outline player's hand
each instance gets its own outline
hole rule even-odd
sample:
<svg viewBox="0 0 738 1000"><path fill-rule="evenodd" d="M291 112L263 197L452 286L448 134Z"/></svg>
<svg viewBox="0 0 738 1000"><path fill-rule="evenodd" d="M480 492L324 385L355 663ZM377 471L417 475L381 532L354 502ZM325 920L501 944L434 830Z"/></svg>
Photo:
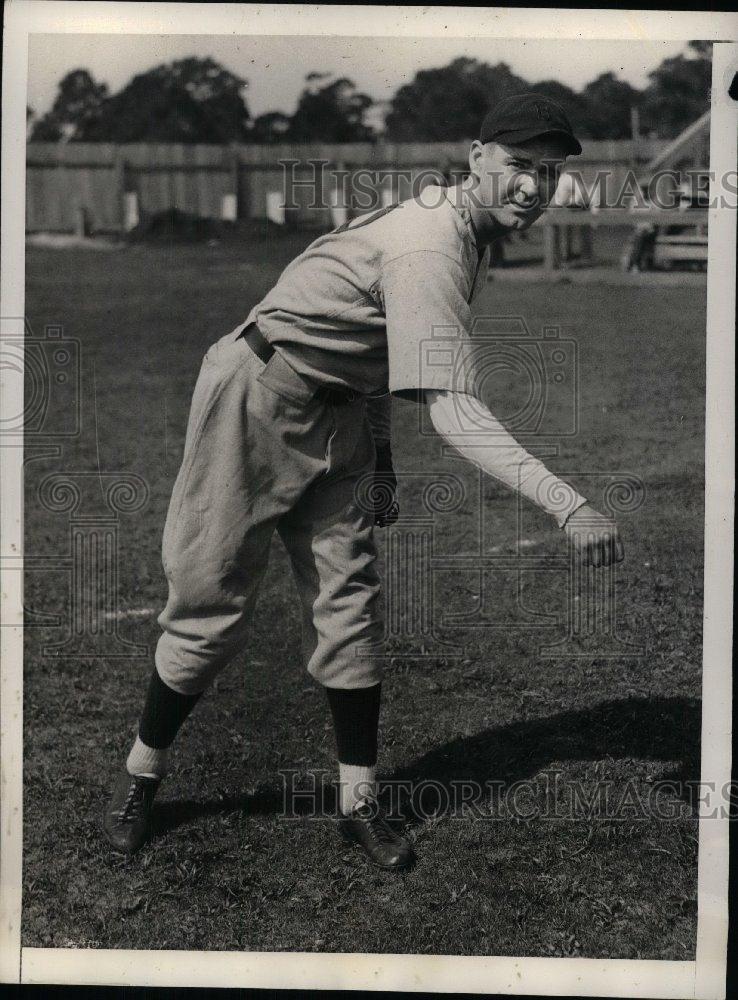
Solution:
<svg viewBox="0 0 738 1000"><path fill-rule="evenodd" d="M564 530L585 565L590 565L595 567L606 566L620 562L624 559L624 547L619 535L615 521L592 508L589 504L585 504L574 512L565 523Z"/></svg>
<svg viewBox="0 0 738 1000"><path fill-rule="evenodd" d="M399 517L399 505L396 499L397 481L392 462L391 446L386 444L377 445L375 472L371 492L371 500L373 505L375 526L386 527L396 522Z"/></svg>

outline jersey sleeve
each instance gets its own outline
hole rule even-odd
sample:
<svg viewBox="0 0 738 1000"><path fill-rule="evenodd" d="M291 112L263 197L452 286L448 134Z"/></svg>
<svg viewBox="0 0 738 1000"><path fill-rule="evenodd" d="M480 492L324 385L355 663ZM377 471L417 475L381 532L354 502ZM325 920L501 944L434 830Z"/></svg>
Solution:
<svg viewBox="0 0 738 1000"><path fill-rule="evenodd" d="M444 392L429 394L429 415L435 428L441 436L465 458L476 465L489 475L526 498L557 520L558 526L562 528L572 513L588 502L573 487L550 472L541 460L526 451L481 402L477 399Z"/></svg>
<svg viewBox="0 0 738 1000"><path fill-rule="evenodd" d="M473 346L469 338L471 315L468 299L468 278L459 262L439 251L418 250L396 257L383 266L378 289L386 319L390 393L417 397L419 390L438 389L474 393L473 362Z"/></svg>

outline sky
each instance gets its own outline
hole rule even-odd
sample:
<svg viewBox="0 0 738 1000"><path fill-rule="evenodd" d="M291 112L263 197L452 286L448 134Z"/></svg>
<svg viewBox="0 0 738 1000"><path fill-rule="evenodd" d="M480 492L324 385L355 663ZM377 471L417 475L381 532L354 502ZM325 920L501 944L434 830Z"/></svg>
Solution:
<svg viewBox="0 0 738 1000"><path fill-rule="evenodd" d="M685 42L662 42L492 39L488 38L375 38L327 36L239 36L53 34L29 37L28 105L40 116L53 104L58 82L70 69L87 68L98 82L107 83L111 93L119 89L133 76L156 65L189 56L211 57L249 82L245 98L252 116L275 109L292 114L308 71L328 71L351 78L359 88L378 101L388 100L399 87L412 79L419 69L441 66L462 55L493 63L505 61L516 74L532 82L554 78L577 90L603 72L611 71L638 88L647 84L647 74L665 58L686 50Z"/></svg>

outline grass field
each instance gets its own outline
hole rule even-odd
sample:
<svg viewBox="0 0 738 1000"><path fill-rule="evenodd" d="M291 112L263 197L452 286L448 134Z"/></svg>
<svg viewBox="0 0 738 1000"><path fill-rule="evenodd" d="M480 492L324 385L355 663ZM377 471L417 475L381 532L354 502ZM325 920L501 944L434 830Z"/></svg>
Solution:
<svg viewBox="0 0 738 1000"><path fill-rule="evenodd" d="M151 657L42 656L42 645L64 640L65 626L27 628L25 671L25 827L23 941L25 946L275 950L692 959L695 949L697 824L689 798L678 786L662 794L674 817L574 813L558 819L516 816L503 792L523 780L539 788L555 773L562 804L575 782L587 797L606 785L614 796L699 777L705 296L701 289L490 283L482 306L493 315L522 315L533 331L554 323L579 344L581 364L580 430L549 463L587 493L590 473L631 472L646 483L645 503L621 521L627 557L617 576L618 629L644 656L542 658L538 647L563 635L513 624L521 619L519 594L510 577L487 582L495 615L508 627L451 629L463 656L412 658L401 651L387 664L379 778L431 780L448 789L457 781L500 781L502 791L459 812L405 813L420 862L401 878L371 871L357 852L343 847L327 819L280 817L282 769L296 770L299 783L330 780L334 756L326 699L299 664L299 617L284 550L277 543L248 646L201 703L181 734L171 775L159 794L156 839L131 861L110 854L99 823L109 786L132 737ZM153 652L166 588L159 553L164 516L181 453L190 394L206 347L241 321L299 247L298 237L233 247L134 247L107 252L28 250L27 315L37 335L52 322L80 341L82 419L80 436L64 442L60 457L34 456L29 437L26 471L26 556L65 556L71 514L51 511L38 500L37 487L49 473L133 473L148 483L148 500L139 511L120 515L117 607L124 612L119 634ZM459 469L431 436L418 436L415 407L396 403L395 452L399 470ZM26 573L26 606L30 613L69 616L69 569L52 563ZM489 546L508 551L515 540L515 499L489 482L483 491ZM438 520L439 548L454 555L474 550L478 508L470 506ZM472 612L481 582L472 572L439 575L440 601L452 613ZM561 614L564 594L545 572L526 576L524 606ZM542 515L526 510L526 543L544 556L564 553L563 539ZM403 486L404 510L413 509L412 490Z"/></svg>

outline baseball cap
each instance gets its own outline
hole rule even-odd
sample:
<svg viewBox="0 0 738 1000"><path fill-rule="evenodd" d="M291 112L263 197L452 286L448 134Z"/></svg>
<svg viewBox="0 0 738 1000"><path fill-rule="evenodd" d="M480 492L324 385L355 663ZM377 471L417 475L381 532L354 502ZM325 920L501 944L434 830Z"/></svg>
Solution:
<svg viewBox="0 0 738 1000"><path fill-rule="evenodd" d="M507 97L498 102L488 113L484 119L480 131L480 142L485 143L495 141L512 144L521 143L545 135L555 135L565 140L567 152L574 155L580 155L583 149L575 136L566 113L557 103L541 94L530 92Z"/></svg>

